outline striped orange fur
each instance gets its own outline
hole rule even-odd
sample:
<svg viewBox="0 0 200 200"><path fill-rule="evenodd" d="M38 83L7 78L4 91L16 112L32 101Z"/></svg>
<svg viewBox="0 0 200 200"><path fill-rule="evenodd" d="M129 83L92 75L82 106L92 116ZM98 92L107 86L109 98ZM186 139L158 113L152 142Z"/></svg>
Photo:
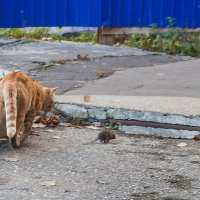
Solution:
<svg viewBox="0 0 200 200"><path fill-rule="evenodd" d="M12 147L19 147L29 135L31 131L32 126L35 116L41 111L51 111L54 103L54 98L53 94L57 88L48 88L44 87L37 82L32 80L29 76L24 73L20 72L12 72L7 75L2 79L0 81L0 137L8 137L11 141ZM23 133L20 135L20 131L23 127Z"/></svg>
<svg viewBox="0 0 200 200"><path fill-rule="evenodd" d="M3 95L5 107L6 119L6 123L7 135L10 139L13 138L16 132L16 126L17 110L16 106L17 102L16 103L17 97L17 89L13 83L11 82L4 84L3 93Z"/></svg>

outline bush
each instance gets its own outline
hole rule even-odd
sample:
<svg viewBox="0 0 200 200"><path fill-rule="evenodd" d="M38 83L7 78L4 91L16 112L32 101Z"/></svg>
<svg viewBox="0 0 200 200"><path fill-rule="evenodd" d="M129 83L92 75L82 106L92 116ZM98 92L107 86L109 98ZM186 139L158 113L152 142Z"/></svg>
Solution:
<svg viewBox="0 0 200 200"><path fill-rule="evenodd" d="M168 25L167 28L167 32L163 33L157 28L155 24L151 26L151 31L150 33L142 34L134 34L126 36L127 37L121 36L116 36L115 39L115 43L119 43L127 45L133 47L135 47L150 51L165 52L171 54L176 54L183 55L200 57L200 33L184 33L180 31L182 30L174 27L176 21L172 18L167 18Z"/></svg>

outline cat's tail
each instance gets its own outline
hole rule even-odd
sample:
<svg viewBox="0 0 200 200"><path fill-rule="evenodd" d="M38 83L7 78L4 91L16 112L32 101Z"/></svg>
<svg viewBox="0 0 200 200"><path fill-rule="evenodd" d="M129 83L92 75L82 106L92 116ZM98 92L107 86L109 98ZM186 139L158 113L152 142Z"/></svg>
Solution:
<svg viewBox="0 0 200 200"><path fill-rule="evenodd" d="M6 120L7 135L9 139L13 138L16 132L16 128L17 110L17 90L16 86L12 83L5 83L3 90L3 95L5 104Z"/></svg>

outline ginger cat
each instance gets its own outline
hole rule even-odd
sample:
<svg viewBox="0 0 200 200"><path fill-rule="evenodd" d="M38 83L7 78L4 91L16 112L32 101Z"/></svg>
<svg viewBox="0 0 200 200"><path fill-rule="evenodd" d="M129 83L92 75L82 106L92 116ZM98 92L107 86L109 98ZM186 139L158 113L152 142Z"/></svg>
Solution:
<svg viewBox="0 0 200 200"><path fill-rule="evenodd" d="M4 138L8 137L11 141L12 146L15 148L21 146L25 140L29 135L31 131L33 122L37 114L41 111L47 112L52 110L54 102L54 98L53 94L57 88L47 88L40 85L37 81L33 81L29 76L24 73L20 72L14 72L7 74L4 78L0 80L0 138ZM20 131L23 127L23 133L20 135Z"/></svg>

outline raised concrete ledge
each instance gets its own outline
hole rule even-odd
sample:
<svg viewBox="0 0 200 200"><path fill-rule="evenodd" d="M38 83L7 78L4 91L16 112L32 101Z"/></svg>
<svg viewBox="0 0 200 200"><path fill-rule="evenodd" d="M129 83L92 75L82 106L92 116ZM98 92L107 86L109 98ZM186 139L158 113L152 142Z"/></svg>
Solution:
<svg viewBox="0 0 200 200"><path fill-rule="evenodd" d="M89 95L90 99L90 101L85 103L84 99L84 95L68 95L64 94L66 95L57 95L56 98L56 102L66 104L77 104L85 106L107 107L113 108L143 111L155 112L167 114L181 115L190 117L191 116L200 116L200 98L184 97L179 97L157 96L127 96L105 95Z"/></svg>
<svg viewBox="0 0 200 200"><path fill-rule="evenodd" d="M174 124L193 126L197 126L197 128L200 124L200 116L187 116L171 114L147 111L140 111L132 109L115 108L105 107L98 107L89 105L71 104L65 103L61 103L57 102L55 106L57 110L62 112L69 116L70 117L78 117L84 119L105 120L113 119L120 120L133 120L151 122Z"/></svg>
<svg viewBox="0 0 200 200"><path fill-rule="evenodd" d="M199 126L200 122L200 116L190 115L187 116L179 114L167 113L163 112L145 111L143 106L143 110L138 110L129 108L118 108L118 106L122 106L122 104L118 105L111 107L107 105L108 101L105 97L99 96L102 98L101 101L95 96L91 96L91 101L88 103L83 101L84 97L80 96L73 98L73 103L69 103L72 101L72 97L68 96L69 98L64 97L65 101L57 98L57 102L55 106L57 110L62 112L70 117L76 117L81 118L86 120L103 121L101 120L108 121L112 119L121 120L133 120L150 122L154 122L171 124L175 124L193 126ZM148 135L152 135L164 137L177 138L183 138L192 139L195 135L199 135L199 131L178 130L148 127L132 126L125 126L123 125L118 128L124 132L131 133L129 132ZM192 98L183 98L185 99L177 98L173 98L165 97L165 99L174 101L168 101L168 105L176 100L176 107L178 104L180 109L181 103L193 103L189 105L199 104L198 99ZM107 106L99 106L91 105L91 102L98 100L101 104ZM129 100L134 99L134 103L145 97L140 98L136 98L130 97ZM183 109L181 113L187 112L188 106L182 106ZM120 99L124 98L125 99L127 104L127 97L121 97ZM194 114L198 110L193 108ZM152 107L145 107L150 109L151 111ZM80 102L85 102L81 105ZM166 109L166 105L165 107L162 111ZM117 97L113 97L114 100ZM131 106L136 105L135 103Z"/></svg>
<svg viewBox="0 0 200 200"><path fill-rule="evenodd" d="M140 134L150 136L165 137L169 138L182 139L194 139L195 136L199 135L199 132L197 131L178 130L171 129L157 128L148 127L134 126L123 126L123 125L119 127L119 131L120 130L128 134Z"/></svg>

